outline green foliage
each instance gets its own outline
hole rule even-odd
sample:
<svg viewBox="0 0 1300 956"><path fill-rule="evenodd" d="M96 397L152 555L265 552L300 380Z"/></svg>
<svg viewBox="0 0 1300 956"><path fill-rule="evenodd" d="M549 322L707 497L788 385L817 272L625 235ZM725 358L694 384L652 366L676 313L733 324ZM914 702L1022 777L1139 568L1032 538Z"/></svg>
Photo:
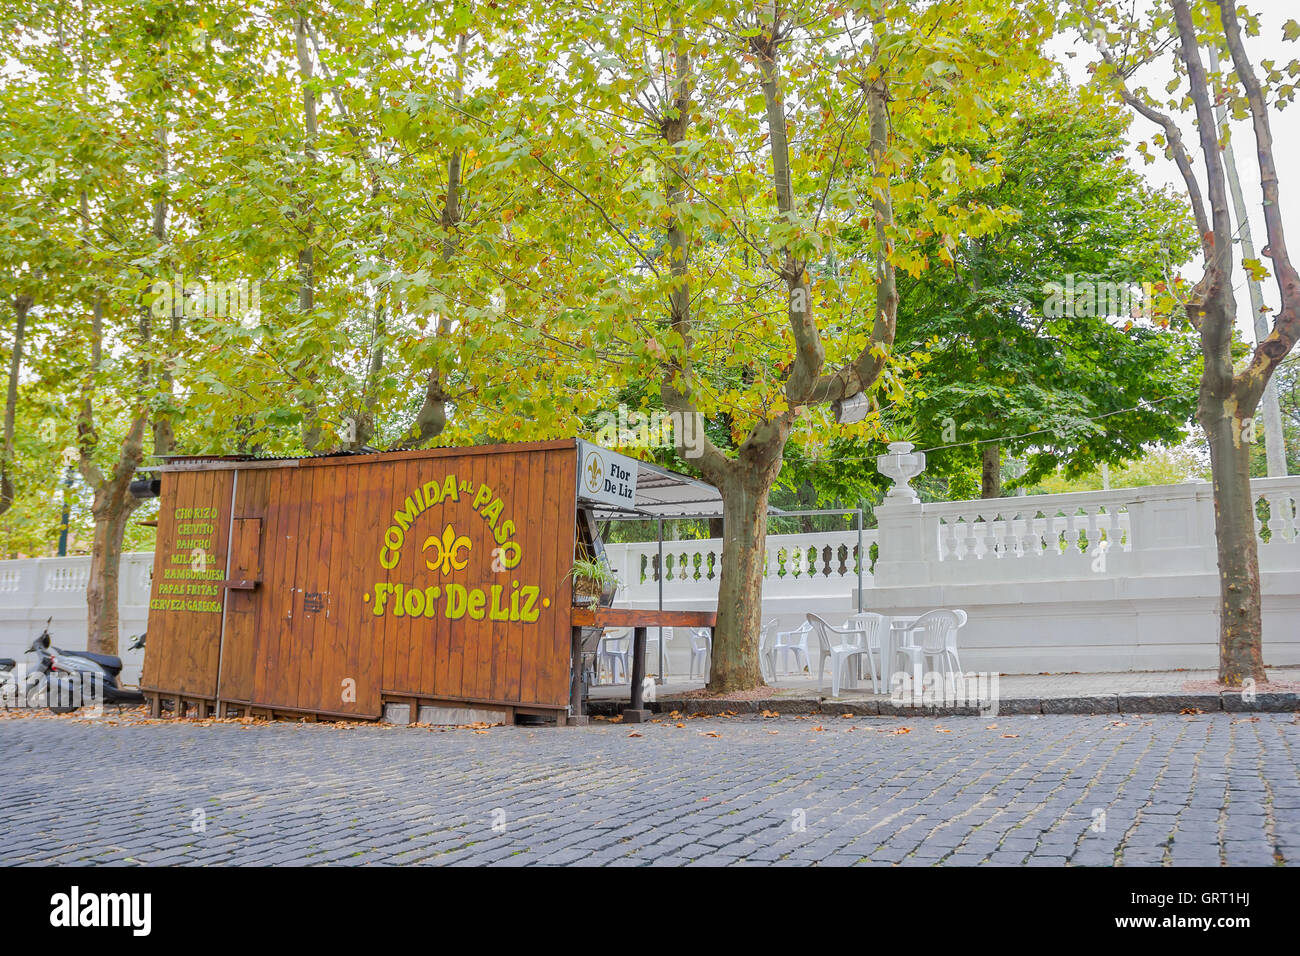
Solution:
<svg viewBox="0 0 1300 956"><path fill-rule="evenodd" d="M592 434L602 409L663 409L665 391L688 385L711 445L731 458L775 416L794 420L771 504L788 509L873 504L886 486L873 467L886 431L913 429L920 447L938 446L948 417L963 441L1035 429L1048 431L1006 450L1029 457L1030 475L1121 459L1142 442L1177 439L1192 368L1178 327L1044 320L1042 284L1070 271L1114 278L1168 278L1190 243L1181 207L1114 162L1124 128L1112 112L1050 82L1037 46L1052 33L1051 4L1021 0L946 0L923 6L889 0L832 8L810 3L788 8L780 84L791 137L793 208L783 214L773 198L769 120L752 43L761 33L751 5L715 1L659 8L621 3L593 6L338 1L263 14L227 0L130 5L39 4L2 24L5 123L0 125L0 292L10 341L14 295L34 294L16 411L14 474L20 500L0 521L0 552L53 553L62 508L65 450L84 448L107 475L137 414L175 423L175 453L302 454L304 425L319 426L323 450L405 442L434 371L449 405L445 444ZM789 382L798 347L780 269L787 253L804 261L827 373L878 349L883 371L869 386L877 409L860 425L836 425L825 401L790 408ZM901 278L897 344L876 345L877 240L870 204L887 194L895 207L884 254ZM916 486L926 497L972 493L972 451L943 450ZM863 91L886 72L893 91L888 157L873 159ZM686 117L662 105L680 57L690 59L692 93ZM79 476L72 487L72 547L88 546L90 489ZM671 322L670 299L689 284L693 326L685 334ZM663 446L628 451L684 471L699 461ZM150 504L129 525L127 547L148 547ZM1099 413L1169 396L1156 410L1091 421ZM685 277L673 273L675 228L690 255ZM296 48L296 12L303 12L310 79ZM104 311L97 363L91 317L96 300ZM451 169L461 177L456 216L448 208ZM669 145L664 129L685 118L684 139ZM89 401L94 432L77 430ZM318 116L314 134L303 111L309 98Z"/></svg>
<svg viewBox="0 0 1300 956"><path fill-rule="evenodd" d="M889 416L914 424L934 475L968 473L979 469L979 442L999 439L1003 456L1023 456L1027 469L1014 484L1030 484L1060 468L1073 477L1132 456L1143 443L1179 441L1194 407L1199 358L1194 334L1162 294L1177 282L1175 271L1195 249L1193 230L1184 202L1147 185L1122 159L1127 116L1085 93L1054 83L1042 85L979 141L961 144L974 169L996 160L1004 174L994 180L971 183L977 200L1015 209L1012 223L951 249L951 268L903 285L898 348L918 354L917 382ZM929 228L920 221L912 227L923 237Z"/></svg>
<svg viewBox="0 0 1300 956"><path fill-rule="evenodd" d="M1149 446L1139 450L1139 455L1132 460L1109 470L1109 487L1118 488L1176 484L1193 480L1210 480L1208 453L1202 436L1197 436L1178 446ZM1099 467L1088 472L1068 478L1060 472L1048 475L1024 487L1027 494L1049 494L1101 490L1106 482Z"/></svg>

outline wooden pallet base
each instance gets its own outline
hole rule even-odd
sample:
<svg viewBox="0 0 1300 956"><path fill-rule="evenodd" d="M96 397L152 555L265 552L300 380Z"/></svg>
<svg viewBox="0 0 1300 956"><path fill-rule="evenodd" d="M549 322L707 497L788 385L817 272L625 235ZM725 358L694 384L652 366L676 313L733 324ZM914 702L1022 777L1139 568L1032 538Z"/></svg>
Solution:
<svg viewBox="0 0 1300 956"><path fill-rule="evenodd" d="M486 711L498 716L500 721L508 725L518 724L520 716L534 716L555 719L557 726L565 726L566 710L562 708L552 708L441 698L431 698L384 692L381 697L381 708L389 704L407 705L408 709L408 724L419 723L419 713L421 706Z"/></svg>
<svg viewBox="0 0 1300 956"><path fill-rule="evenodd" d="M215 701L209 698L186 696L153 691L144 691L149 716L153 718L183 718L189 716L201 719L217 715L217 706Z"/></svg>
<svg viewBox="0 0 1300 956"><path fill-rule="evenodd" d="M243 701L217 700L154 690L144 690L149 717L163 719L191 718L195 719L249 717L257 719L305 722L330 721L369 721L377 719L359 715L314 712L256 705ZM564 726L569 722L565 709L419 697L385 693L382 698L383 704L393 703L409 705L409 724L417 723L420 707L426 706L459 708L493 712L504 724L519 724L519 717L538 717L554 720L557 726Z"/></svg>

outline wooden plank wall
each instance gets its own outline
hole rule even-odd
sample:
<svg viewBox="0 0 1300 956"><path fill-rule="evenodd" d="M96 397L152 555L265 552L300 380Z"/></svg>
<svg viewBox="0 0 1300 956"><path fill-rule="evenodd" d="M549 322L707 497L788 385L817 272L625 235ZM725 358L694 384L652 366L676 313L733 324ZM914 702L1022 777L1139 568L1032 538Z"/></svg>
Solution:
<svg viewBox="0 0 1300 956"><path fill-rule="evenodd" d="M258 707L373 718L380 716L384 696L562 709L568 700L570 583L565 578L573 557L576 458L572 441L302 460L289 467L250 467L239 472L234 508L235 547L230 576L235 581L261 577L253 589L229 589L225 635L220 656L220 700ZM230 472L169 473L164 480L164 500L191 481L221 477L228 497ZM149 686L179 692L176 674L160 670L169 679ZM167 663L178 670L210 666L206 661ZM521 549L517 566L503 567L513 549ZM155 659L152 614L148 658Z"/></svg>
<svg viewBox="0 0 1300 956"><path fill-rule="evenodd" d="M170 474L162 485L150 606L147 649L141 681L143 689L162 689L189 696L210 698L215 696L221 629L221 606L225 573L233 471L205 471Z"/></svg>

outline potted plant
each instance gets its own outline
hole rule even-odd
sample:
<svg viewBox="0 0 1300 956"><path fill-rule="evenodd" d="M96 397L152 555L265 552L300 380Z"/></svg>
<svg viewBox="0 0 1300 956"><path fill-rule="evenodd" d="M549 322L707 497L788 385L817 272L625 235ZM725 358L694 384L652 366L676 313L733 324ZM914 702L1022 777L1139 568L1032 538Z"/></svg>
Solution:
<svg viewBox="0 0 1300 956"><path fill-rule="evenodd" d="M596 603L607 594L612 597L619 585L619 581L614 571L599 560L582 558L575 560L568 576L572 578L573 586L573 604L578 605L587 605Z"/></svg>

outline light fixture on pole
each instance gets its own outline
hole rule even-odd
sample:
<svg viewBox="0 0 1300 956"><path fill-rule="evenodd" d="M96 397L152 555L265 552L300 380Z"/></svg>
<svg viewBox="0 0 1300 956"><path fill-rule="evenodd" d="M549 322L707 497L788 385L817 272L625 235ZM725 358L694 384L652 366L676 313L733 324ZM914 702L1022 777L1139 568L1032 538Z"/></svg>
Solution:
<svg viewBox="0 0 1300 956"><path fill-rule="evenodd" d="M837 400L832 403L832 407L837 423L842 424L852 424L864 420L870 410L870 403L864 392L860 392L850 397Z"/></svg>

